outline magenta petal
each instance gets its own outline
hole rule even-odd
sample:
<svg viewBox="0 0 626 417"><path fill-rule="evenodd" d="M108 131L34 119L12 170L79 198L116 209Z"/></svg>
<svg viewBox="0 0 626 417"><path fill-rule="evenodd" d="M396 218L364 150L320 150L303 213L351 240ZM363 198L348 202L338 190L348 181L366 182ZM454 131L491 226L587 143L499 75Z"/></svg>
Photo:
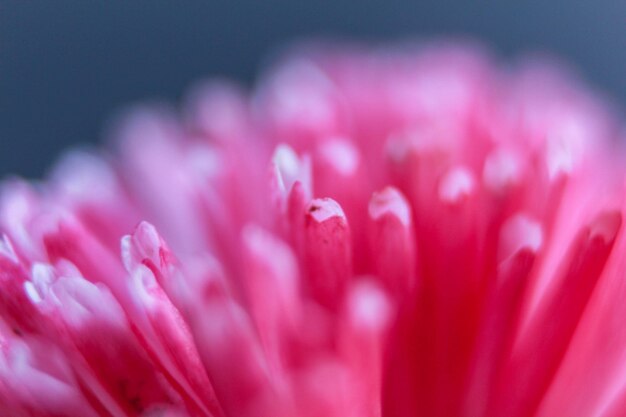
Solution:
<svg viewBox="0 0 626 417"><path fill-rule="evenodd" d="M181 117L165 107L135 108L111 132L113 143L104 151L73 151L62 158L48 179L35 183L12 179L0 184L0 415L12 417L415 417L626 416L626 309L625 158L620 125L600 98L574 78L538 60L501 68L478 46L441 43L377 47L301 45L272 67L251 92L222 79L199 84L183 102Z"/></svg>

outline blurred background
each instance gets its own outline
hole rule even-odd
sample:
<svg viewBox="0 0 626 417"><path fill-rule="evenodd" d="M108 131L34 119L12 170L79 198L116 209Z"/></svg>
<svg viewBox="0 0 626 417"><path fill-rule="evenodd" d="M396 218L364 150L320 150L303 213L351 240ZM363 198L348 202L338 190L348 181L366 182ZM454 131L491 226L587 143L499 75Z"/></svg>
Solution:
<svg viewBox="0 0 626 417"><path fill-rule="evenodd" d="M62 0L46 1L0 0L0 178L12 173L28 177L41 176L63 149L73 145L99 143L105 121L123 106L143 100L160 99L176 103L194 81L211 76L228 76L250 85L270 53L287 42L318 37L378 41L439 36L467 36L483 41L504 59L531 51L545 51L561 57L575 67L584 78L617 101L621 107L626 101L626 2L622 0L543 0L456 1L444 0L403 1L399 0L329 0L301 1L293 0L183 1L92 1Z"/></svg>

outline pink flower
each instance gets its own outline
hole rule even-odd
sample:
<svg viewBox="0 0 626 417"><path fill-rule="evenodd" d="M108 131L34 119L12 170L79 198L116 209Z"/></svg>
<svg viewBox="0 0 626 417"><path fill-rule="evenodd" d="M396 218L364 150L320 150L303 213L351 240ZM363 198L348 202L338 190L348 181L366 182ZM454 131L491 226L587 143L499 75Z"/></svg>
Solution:
<svg viewBox="0 0 626 417"><path fill-rule="evenodd" d="M624 155L610 110L578 81L538 61L501 70L477 48L440 45L380 49L303 47L274 68L251 95L228 82L213 81L195 88L179 117L161 107L135 109L113 130L109 152L72 151L63 158L45 182L34 184L15 179L3 183L0 209L0 416L38 416L366 417L443 416L622 416L626 414L626 237L621 227L624 210Z"/></svg>

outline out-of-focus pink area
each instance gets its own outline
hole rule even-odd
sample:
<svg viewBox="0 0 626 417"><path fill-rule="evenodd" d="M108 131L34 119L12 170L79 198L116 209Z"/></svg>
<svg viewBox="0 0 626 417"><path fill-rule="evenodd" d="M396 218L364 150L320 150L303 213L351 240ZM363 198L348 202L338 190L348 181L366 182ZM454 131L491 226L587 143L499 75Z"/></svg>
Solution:
<svg viewBox="0 0 626 417"><path fill-rule="evenodd" d="M0 413L9 416L285 416L399 417L408 416L622 416L626 411L626 332L621 322L626 312L626 240L623 232L624 154L617 141L618 127L609 110L578 81L539 61L502 69L480 48L440 43L386 48L302 46L278 63L250 94L227 82L214 81L195 87L178 116L162 108L133 109L119 124L110 147L101 153L69 152L48 179L36 185L17 180L3 183L0 207Z"/></svg>

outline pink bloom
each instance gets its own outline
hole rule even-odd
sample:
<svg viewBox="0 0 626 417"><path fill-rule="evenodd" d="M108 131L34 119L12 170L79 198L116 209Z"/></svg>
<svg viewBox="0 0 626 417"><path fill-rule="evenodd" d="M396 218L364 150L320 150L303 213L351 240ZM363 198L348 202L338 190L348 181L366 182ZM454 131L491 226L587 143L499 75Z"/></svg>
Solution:
<svg viewBox="0 0 626 417"><path fill-rule="evenodd" d="M65 156L44 183L33 184L11 179L2 185L0 212L0 416L334 417L477 416L626 416L626 237L621 226L624 209L624 153L618 145L618 129L605 105L576 80L547 65L534 62L502 70L483 52L471 47L437 46L381 49L304 47L277 66L251 95L226 82L209 82L194 89L180 118L160 107L135 109L115 128L109 152L74 151Z"/></svg>

